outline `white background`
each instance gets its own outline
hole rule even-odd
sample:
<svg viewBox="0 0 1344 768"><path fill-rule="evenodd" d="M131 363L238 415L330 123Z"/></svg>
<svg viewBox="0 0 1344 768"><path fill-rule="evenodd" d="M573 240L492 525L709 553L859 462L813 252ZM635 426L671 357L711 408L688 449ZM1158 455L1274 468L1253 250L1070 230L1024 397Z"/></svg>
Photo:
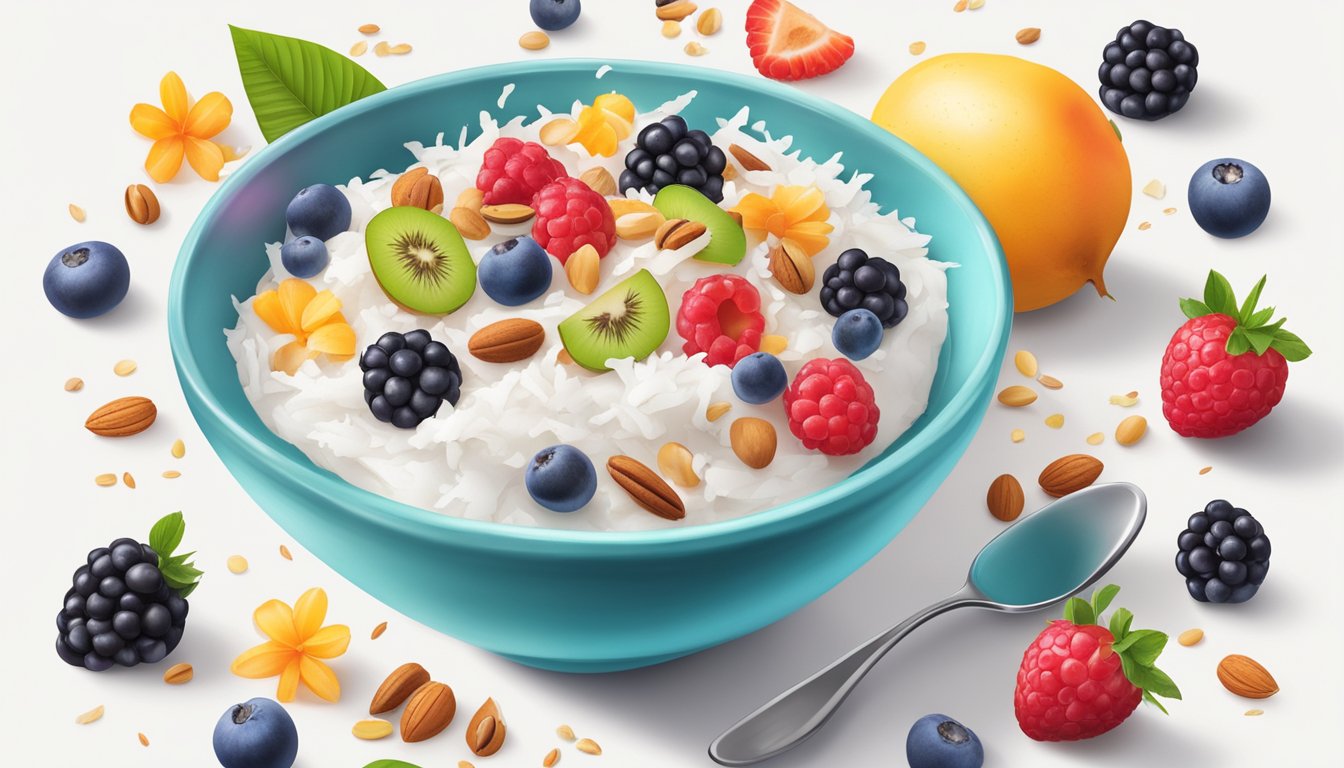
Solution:
<svg viewBox="0 0 1344 768"><path fill-rule="evenodd" d="M470 757L462 741L466 718L487 695L502 702L510 727L507 746L482 766L538 766L562 721L603 744L601 759L565 749L562 765L706 766L705 745L738 716L878 630L955 589L976 550L1002 527L984 511L984 490L995 475L1010 471L1027 480L1029 509L1045 501L1030 479L1055 456L1086 449L1085 435L1104 430L1105 479L1138 482L1151 498L1148 528L1112 576L1139 626L1208 632L1199 647L1170 645L1161 663L1186 694L1166 718L1146 706L1113 733L1084 744L1039 745L1019 733L1011 704L1016 667L1043 618L953 613L918 630L875 671L823 733L774 766L901 765L907 726L929 711L956 716L981 734L990 766L1323 764L1344 714L1339 639L1341 513L1341 247L1341 5L1330 2L1062 2L989 0L981 11L953 14L953 0L902 3L814 0L805 4L857 40L858 54L840 73L798 87L866 114L887 83L915 61L906 46L924 39L929 55L960 50L1013 53L1057 67L1092 91L1101 48L1120 26L1140 17L1183 29L1201 51L1200 83L1185 111L1153 125L1119 119L1136 181L1132 217L1105 273L1116 303L1083 292L1060 305L1017 318L1010 349L1029 348L1066 387L1022 411L994 405L969 452L920 516L871 563L817 603L754 635L658 669L577 678L522 668L413 624L363 594L287 539L235 484L194 428L172 371L164 321L168 273L184 233L213 188L188 171L158 190L165 215L149 229L128 222L120 198L126 183L147 181L140 165L149 146L126 123L133 102L157 102L157 82L168 69L178 70L195 97L218 88L233 100L236 119L223 138L239 145L261 145L234 63L226 22L312 39L344 52L357 39L356 25L377 21L386 40L415 45L410 56L360 60L389 86L469 65L573 55L648 58L751 73L741 30L745 1L721 1L727 23L697 61L660 35L651 0L588 0L583 18L542 53L524 53L514 42L530 26L524 0L424 3L224 3L26 3L7 15L7 111L1 125L6 171L3 311L6 329L4 616L0 762L41 758L44 765L213 766L209 737L217 716L235 701L274 694L274 682L236 679L226 669L233 656L256 642L249 611L270 596L291 601L310 585L329 590L332 620L352 626L352 649L334 663L347 695L335 706L304 695L289 708L300 727L302 768L357 768L378 757L400 757L431 768ZM1317 354L1293 368L1285 401L1264 423L1235 438L1214 442L1183 440L1166 429L1158 407L1157 370L1166 341L1182 320L1175 299L1197 293L1210 266L1225 272L1241 293L1268 271L1264 301L1280 307ZM207 581L194 596L186 639L170 660L195 664L196 680L171 689L158 679L167 664L96 675L65 666L52 651L55 612L85 551L124 535L144 536L153 519L178 508L187 514L186 544L197 548ZM1274 541L1273 567L1263 591L1245 606L1206 606L1191 601L1172 565L1176 536L1188 514L1219 496L1255 512ZM356 742L348 733L380 679L406 660L418 660L458 692L460 715L446 735L419 745ZM117 242L133 263L132 292L124 306L96 322L69 321L48 307L38 287L43 267L57 249L85 238ZM1217 241L1200 232L1187 213L1183 189L1194 168L1221 154L1258 163L1273 184L1274 208L1262 230L1240 242ZM93 406L129 393L150 395L161 408L154 430L131 440L97 440L80 427ZM1283 692L1261 704L1233 697L1217 683L1214 665L1233 651L1259 659L1276 675ZM1124 450L1110 438L1117 421L1136 411L1154 426L1141 445ZM94 474L130 470L139 489L94 487ZM1107 405L1106 396L1133 390L1143 395L1134 412ZM1012 38L1025 25L1044 29L1040 43L1023 49ZM74 716L101 703L108 714L93 726L76 726ZM249 557L252 570L235 577L223 565L234 552ZM1162 202L1137 192L1152 177L1169 185ZM110 371L119 358L135 358L141 369L125 380ZM77 225L65 212L70 201L87 208L88 222ZM1059 432L1041 424L1052 411L1068 417ZM78 395L61 391L70 375L88 382ZM184 461L168 457L176 436L188 443ZM372 643L368 631L385 619L388 633ZM1007 437L1018 426L1029 434L1019 446ZM175 482L158 478L169 467L184 472ZM1008 363L1003 383L1021 382Z"/></svg>

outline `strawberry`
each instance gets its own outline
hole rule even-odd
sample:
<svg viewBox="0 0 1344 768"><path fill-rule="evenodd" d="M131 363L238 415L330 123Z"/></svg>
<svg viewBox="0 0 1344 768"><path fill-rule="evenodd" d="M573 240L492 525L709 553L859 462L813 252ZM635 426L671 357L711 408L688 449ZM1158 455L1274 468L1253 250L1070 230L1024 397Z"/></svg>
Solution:
<svg viewBox="0 0 1344 768"><path fill-rule="evenodd" d="M1091 738L1113 729L1129 717L1143 699L1167 713L1154 695L1180 700L1181 693L1173 681L1153 665L1167 642L1167 635L1153 630L1131 630L1132 613L1122 607L1112 614L1108 628L1098 625L1101 615L1120 589L1110 584L1093 594L1091 603L1075 597L1066 602L1063 620L1051 621L1024 653L1014 696L1015 713L1022 731L1036 741L1071 741Z"/></svg>
<svg viewBox="0 0 1344 768"><path fill-rule="evenodd" d="M755 66L762 75L777 80L798 80L826 74L840 67L854 54L854 39L832 29L786 0L754 0L746 12L747 43Z"/></svg>
<svg viewBox="0 0 1344 768"><path fill-rule="evenodd" d="M1304 360L1312 352L1299 337L1283 329L1284 319L1269 323L1275 308L1255 309L1266 280L1263 276L1239 308L1227 278L1212 270L1205 285L1204 300L1182 299L1179 305L1189 320L1173 335L1162 360L1160 379L1163 414L1174 431L1185 437L1214 438L1232 435L1258 422L1282 399L1288 374L1287 362Z"/></svg>

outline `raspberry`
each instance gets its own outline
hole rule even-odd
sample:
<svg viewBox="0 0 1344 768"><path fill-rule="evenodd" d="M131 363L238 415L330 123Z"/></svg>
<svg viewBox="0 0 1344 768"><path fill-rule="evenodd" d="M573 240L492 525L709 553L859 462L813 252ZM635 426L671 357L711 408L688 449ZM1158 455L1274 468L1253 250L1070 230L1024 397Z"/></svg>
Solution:
<svg viewBox="0 0 1344 768"><path fill-rule="evenodd" d="M819 358L810 361L801 369L784 396L784 402L791 432L809 449L818 450L828 455L847 455L856 453L871 443L876 435L880 412L875 403L873 390L856 367L843 358L831 359Z"/></svg>
<svg viewBox="0 0 1344 768"><path fill-rule="evenodd" d="M725 365L732 367L741 359L759 350L765 321L760 311L760 297L756 288L741 276L721 274L701 278L684 293L676 322L677 331L684 338L683 351L687 356L704 352L706 366Z"/></svg>
<svg viewBox="0 0 1344 768"><path fill-rule="evenodd" d="M1262 355L1248 353L1234 356L1226 352L1227 338L1237 326L1237 320L1222 314L1212 314L1187 321L1170 340L1162 362L1160 379L1164 415L1176 433L1187 437L1216 438L1237 433L1262 419L1283 398L1289 367L1282 354L1271 348Z"/></svg>
<svg viewBox="0 0 1344 768"><path fill-rule="evenodd" d="M606 255L616 240L614 218L607 200L581 180L565 177L547 184L538 191L532 202L536 215L531 236L564 265L569 256L584 245L593 245L601 258Z"/></svg>
<svg viewBox="0 0 1344 768"><path fill-rule="evenodd" d="M534 196L539 189L555 179L569 177L561 162L552 158L544 147L534 142L524 142L515 138L499 138L484 154L483 162L476 180L476 187L483 191L483 204L492 205L511 203L531 205Z"/></svg>

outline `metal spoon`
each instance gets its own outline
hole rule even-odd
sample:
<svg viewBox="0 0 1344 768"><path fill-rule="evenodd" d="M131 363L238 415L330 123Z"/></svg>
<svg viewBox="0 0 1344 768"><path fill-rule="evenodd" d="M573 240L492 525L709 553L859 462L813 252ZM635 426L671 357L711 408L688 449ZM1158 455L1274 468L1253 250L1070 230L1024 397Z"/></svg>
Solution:
<svg viewBox="0 0 1344 768"><path fill-rule="evenodd" d="M925 621L955 608L974 607L1013 613L1036 611L1078 593L1097 581L1120 559L1138 535L1146 516L1146 498L1139 488L1126 482L1091 486L1056 501L1017 522L988 543L972 562L967 582L959 591L883 632L748 715L713 741L709 748L710 758L724 766L750 765L785 752L811 736L825 724L861 680L896 643Z"/></svg>

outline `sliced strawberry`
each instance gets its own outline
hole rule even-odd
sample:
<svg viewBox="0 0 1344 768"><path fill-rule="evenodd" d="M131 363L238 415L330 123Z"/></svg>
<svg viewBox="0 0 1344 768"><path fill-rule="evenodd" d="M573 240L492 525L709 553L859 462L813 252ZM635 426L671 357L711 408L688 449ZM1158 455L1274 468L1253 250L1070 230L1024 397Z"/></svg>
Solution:
<svg viewBox="0 0 1344 768"><path fill-rule="evenodd" d="M855 47L853 39L828 27L816 18L786 0L754 0L748 10L746 17L747 43L755 66L762 75L777 80L797 80L819 76L837 69L853 55Z"/></svg>

